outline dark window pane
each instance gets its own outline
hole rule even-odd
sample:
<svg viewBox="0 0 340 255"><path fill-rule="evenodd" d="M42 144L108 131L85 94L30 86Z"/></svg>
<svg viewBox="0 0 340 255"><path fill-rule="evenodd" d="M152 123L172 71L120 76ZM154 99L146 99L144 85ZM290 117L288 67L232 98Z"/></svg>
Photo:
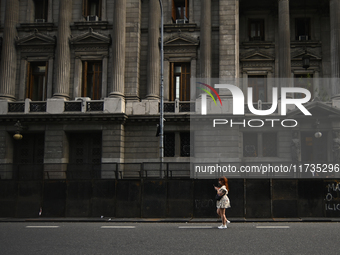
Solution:
<svg viewBox="0 0 340 255"><path fill-rule="evenodd" d="M34 17L37 21L38 18L39 20L44 19L46 23L47 19L47 12L48 0L34 0L34 8L35 12Z"/></svg>
<svg viewBox="0 0 340 255"><path fill-rule="evenodd" d="M190 143L190 132L183 132L181 133L180 134L180 144L181 142L180 155L182 157L190 157L192 152L191 150Z"/></svg>
<svg viewBox="0 0 340 255"><path fill-rule="evenodd" d="M253 103L255 104L260 100L263 102L267 102L267 95L266 90L267 92L267 87L266 76L262 75L259 75L255 76L248 76L248 87L252 87L253 89Z"/></svg>
<svg viewBox="0 0 340 255"><path fill-rule="evenodd" d="M246 157L257 157L258 155L258 144L257 133L243 133L243 156Z"/></svg>
<svg viewBox="0 0 340 255"><path fill-rule="evenodd" d="M310 18L296 18L295 21L296 36L296 40L302 40L302 41L306 40L310 40Z"/></svg>
<svg viewBox="0 0 340 255"><path fill-rule="evenodd" d="M275 133L264 133L262 137L263 151L263 156L266 157L276 157L277 155L277 134Z"/></svg>
<svg viewBox="0 0 340 255"><path fill-rule="evenodd" d="M250 19L249 22L249 40L252 41L263 41L264 39L264 20L262 19Z"/></svg>
<svg viewBox="0 0 340 255"><path fill-rule="evenodd" d="M164 156L167 157L174 157L175 155L175 133L171 133L168 132L164 133Z"/></svg>

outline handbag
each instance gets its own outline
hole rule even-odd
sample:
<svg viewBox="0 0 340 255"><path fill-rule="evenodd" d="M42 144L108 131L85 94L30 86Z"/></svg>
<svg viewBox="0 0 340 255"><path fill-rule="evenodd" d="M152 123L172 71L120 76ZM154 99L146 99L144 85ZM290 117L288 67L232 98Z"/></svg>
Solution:
<svg viewBox="0 0 340 255"><path fill-rule="evenodd" d="M222 198L226 193L225 190L222 195L216 194L215 199L216 201L220 201Z"/></svg>
<svg viewBox="0 0 340 255"><path fill-rule="evenodd" d="M221 199L224 195L220 196L221 195L216 194L215 199L216 201L220 201Z"/></svg>

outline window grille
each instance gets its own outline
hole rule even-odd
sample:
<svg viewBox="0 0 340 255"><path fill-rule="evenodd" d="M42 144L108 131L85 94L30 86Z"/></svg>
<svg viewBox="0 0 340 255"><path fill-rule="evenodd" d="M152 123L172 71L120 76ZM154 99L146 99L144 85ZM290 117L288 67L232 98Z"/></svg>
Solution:
<svg viewBox="0 0 340 255"><path fill-rule="evenodd" d="M175 133L171 133L167 132L164 135L164 157L174 157L175 155Z"/></svg>
<svg viewBox="0 0 340 255"><path fill-rule="evenodd" d="M276 157L277 155L277 137L276 133L263 133L262 139L263 151L263 156L266 157Z"/></svg>
<svg viewBox="0 0 340 255"><path fill-rule="evenodd" d="M30 103L30 112L46 112L46 102L33 102L35 103Z"/></svg>
<svg viewBox="0 0 340 255"><path fill-rule="evenodd" d="M24 112L25 110L25 105L24 101L23 103L11 102L13 103L8 103L8 112Z"/></svg>
<svg viewBox="0 0 340 255"><path fill-rule="evenodd" d="M77 112L77 111L81 112L81 106L82 102L65 102L65 112L70 112L74 111Z"/></svg>
<svg viewBox="0 0 340 255"><path fill-rule="evenodd" d="M191 150L190 141L190 132L181 132L180 135L180 142L181 146L180 155L182 157L190 157L192 152Z"/></svg>

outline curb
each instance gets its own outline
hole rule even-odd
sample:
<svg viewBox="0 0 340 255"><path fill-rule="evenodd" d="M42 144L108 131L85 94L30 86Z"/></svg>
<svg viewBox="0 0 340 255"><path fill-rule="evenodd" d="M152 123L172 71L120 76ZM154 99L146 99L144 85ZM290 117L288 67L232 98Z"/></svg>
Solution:
<svg viewBox="0 0 340 255"><path fill-rule="evenodd" d="M41 223L48 222L57 222L72 223L70 222L79 223L98 223L102 222L109 223L107 222L118 223L181 223L217 223L221 221L216 218L112 218L108 217L98 218L45 218L0 218L0 223L7 223L33 222L37 222ZM227 218L233 223L255 223L274 222L272 223L297 222L340 222L340 218L246 218Z"/></svg>

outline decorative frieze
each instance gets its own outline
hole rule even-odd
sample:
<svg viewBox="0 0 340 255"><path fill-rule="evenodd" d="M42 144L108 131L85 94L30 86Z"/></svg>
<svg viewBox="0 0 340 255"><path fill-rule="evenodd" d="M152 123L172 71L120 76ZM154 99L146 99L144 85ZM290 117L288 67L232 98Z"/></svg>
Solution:
<svg viewBox="0 0 340 255"><path fill-rule="evenodd" d="M110 35L106 35L98 32L94 32L92 28L90 27L87 32L76 36L71 35L70 39L70 43L75 51L98 51L102 50L107 52L111 43L111 39Z"/></svg>
<svg viewBox="0 0 340 255"><path fill-rule="evenodd" d="M33 33L27 35L20 38L17 38L15 43L22 53L25 52L38 53L36 52L42 53L44 52L53 53L54 51L55 46L56 42L56 38L53 36L48 35L40 32L36 29Z"/></svg>

